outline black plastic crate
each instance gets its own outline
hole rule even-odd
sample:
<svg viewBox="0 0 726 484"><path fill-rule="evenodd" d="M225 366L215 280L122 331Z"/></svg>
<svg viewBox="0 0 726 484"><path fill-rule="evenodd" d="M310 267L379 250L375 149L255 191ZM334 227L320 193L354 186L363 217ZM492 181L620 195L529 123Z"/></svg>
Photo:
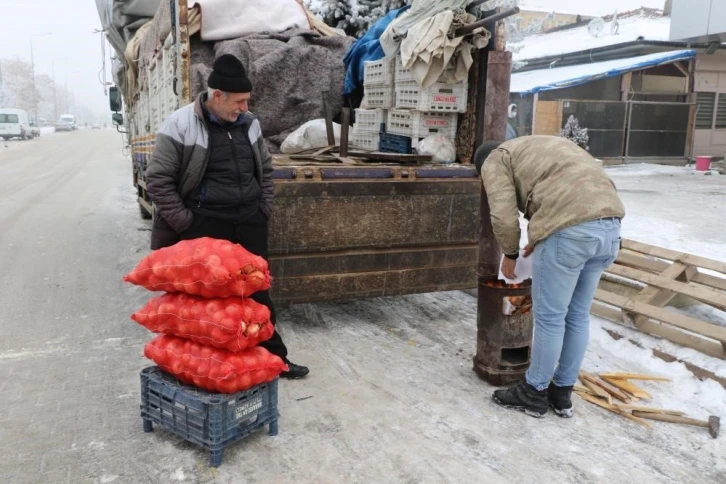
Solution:
<svg viewBox="0 0 726 484"><path fill-rule="evenodd" d="M141 414L144 432L152 432L154 423L190 442L200 445L209 451L209 464L215 467L221 465L224 448L269 425L269 435L273 436L278 434L278 379L235 394L212 393L182 383L176 378L155 366L141 370Z"/></svg>
<svg viewBox="0 0 726 484"><path fill-rule="evenodd" d="M412 139L409 137L401 135L392 134L381 131L379 134L379 151L384 152L389 152L407 154L412 154Z"/></svg>

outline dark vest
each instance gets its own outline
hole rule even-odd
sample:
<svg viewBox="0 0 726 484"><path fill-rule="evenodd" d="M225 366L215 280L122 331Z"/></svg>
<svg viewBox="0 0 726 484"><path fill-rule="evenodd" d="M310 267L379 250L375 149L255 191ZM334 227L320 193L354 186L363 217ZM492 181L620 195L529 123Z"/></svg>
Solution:
<svg viewBox="0 0 726 484"><path fill-rule="evenodd" d="M235 123L221 123L207 118L209 130L209 161L201 183L191 194L186 203L193 211L210 217L235 221L245 221L257 213L262 191L255 174L256 166L248 133L250 125L241 120Z"/></svg>

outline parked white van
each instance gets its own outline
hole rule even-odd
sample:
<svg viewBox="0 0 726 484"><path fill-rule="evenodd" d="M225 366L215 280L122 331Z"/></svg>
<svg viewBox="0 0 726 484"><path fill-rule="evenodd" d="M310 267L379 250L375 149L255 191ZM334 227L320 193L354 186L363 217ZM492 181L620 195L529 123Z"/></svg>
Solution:
<svg viewBox="0 0 726 484"><path fill-rule="evenodd" d="M30 126L28 114L25 110L18 109L0 108L0 138L7 140L11 138L18 137L22 139L32 139L35 135L34 131Z"/></svg>

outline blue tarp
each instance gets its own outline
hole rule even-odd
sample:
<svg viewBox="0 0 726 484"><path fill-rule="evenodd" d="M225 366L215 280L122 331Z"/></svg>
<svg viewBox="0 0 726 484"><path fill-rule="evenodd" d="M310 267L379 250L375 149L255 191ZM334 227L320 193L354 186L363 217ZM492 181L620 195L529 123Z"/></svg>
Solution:
<svg viewBox="0 0 726 484"><path fill-rule="evenodd" d="M364 78L364 62L369 61L374 61L382 59L385 55L379 41L380 36L384 33L390 23L394 20L401 14L410 8L410 6L405 6L400 9L390 11L387 15L382 18L369 29L367 33L353 44L343 60L346 67L346 75L343 92L344 96L350 94L363 84Z"/></svg>
<svg viewBox="0 0 726 484"><path fill-rule="evenodd" d="M622 74L655 66L692 58L696 56L696 50L678 50L629 58L571 66L536 70L512 74L510 92L522 94L532 94L542 91L561 89L581 85L596 80L617 76Z"/></svg>

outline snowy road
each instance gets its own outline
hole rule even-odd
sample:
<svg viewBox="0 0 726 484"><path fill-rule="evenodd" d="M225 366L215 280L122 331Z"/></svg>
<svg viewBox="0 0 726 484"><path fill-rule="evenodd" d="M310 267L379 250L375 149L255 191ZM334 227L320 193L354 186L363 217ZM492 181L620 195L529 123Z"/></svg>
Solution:
<svg viewBox="0 0 726 484"><path fill-rule="evenodd" d="M121 284L121 277L147 252L149 223L139 218L131 182L129 161L121 155L122 139L113 130L78 131L0 146L0 436L0 474L7 483L92 483L243 482L322 483L391 482L573 483L594 482L685 483L726 482L726 446L703 429L660 424L649 430L577 400L576 418L566 421L551 415L541 420L499 409L489 400L492 389L471 371L476 335L476 298L457 292L323 304L302 305L280 311L281 331L295 361L312 367L307 380L281 383L279 436L257 435L225 451L225 463L216 471L206 466L206 453L160 430L145 435L140 428L138 371L149 364L141 351L150 334L127 318L149 298L143 290ZM623 232L631 238L726 260L723 217L726 177L693 176L684 169L633 167L611 170L629 210ZM726 391L714 381L699 381L681 364L654 359L648 347L660 342L641 336L644 348L613 339L603 330L611 324L595 320L586 366L591 370L655 372L675 378L673 383L644 383L658 406L681 409L701 419L714 412L726 418ZM699 362L725 374L723 362L695 355Z"/></svg>

